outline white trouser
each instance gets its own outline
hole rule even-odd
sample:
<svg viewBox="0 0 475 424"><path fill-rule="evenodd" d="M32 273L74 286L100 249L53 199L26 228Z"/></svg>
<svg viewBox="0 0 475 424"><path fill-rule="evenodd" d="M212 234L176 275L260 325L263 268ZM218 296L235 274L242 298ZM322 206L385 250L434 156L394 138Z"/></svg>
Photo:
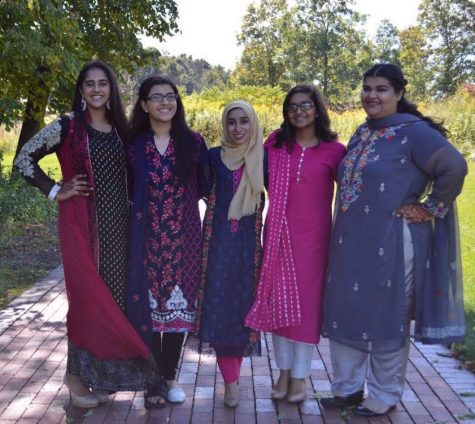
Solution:
<svg viewBox="0 0 475 424"><path fill-rule="evenodd" d="M277 367L281 370L290 370L290 376L293 378L307 378L310 374L311 362L315 346L316 345L293 341L273 333L272 336L274 351L274 355Z"/></svg>
<svg viewBox="0 0 475 424"><path fill-rule="evenodd" d="M333 396L347 396L364 389L365 379L367 383L368 396L362 404L376 413L384 413L392 406L396 405L401 399L403 392L410 345L409 337L410 317L412 313L414 300L414 253L411 235L408 227L405 222L403 235L404 243L405 275L406 309L408 314L405 345L399 350L392 352L377 352L371 351L371 343L368 344L369 352L364 352L347 345L330 340L330 348L333 372L332 387Z"/></svg>

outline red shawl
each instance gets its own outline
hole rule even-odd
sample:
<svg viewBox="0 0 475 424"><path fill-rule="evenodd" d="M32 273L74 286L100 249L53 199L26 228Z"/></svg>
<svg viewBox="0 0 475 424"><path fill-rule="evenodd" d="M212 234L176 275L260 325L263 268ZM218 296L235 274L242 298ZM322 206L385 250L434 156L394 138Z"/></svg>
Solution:
<svg viewBox="0 0 475 424"><path fill-rule="evenodd" d="M67 318L67 331L69 340L79 349L85 349L99 360L122 360L142 357L146 359L149 357L149 350L116 303L98 272L98 239L95 203L94 191L89 197L75 196L59 204L59 235L69 307ZM68 130L68 134L57 153L65 182L80 173L87 174L89 183L94 186L94 179L89 155L87 131L72 117Z"/></svg>
<svg viewBox="0 0 475 424"><path fill-rule="evenodd" d="M276 148L271 145L276 141L274 132L265 143L268 151L269 169L269 186L268 190L269 202L269 208L266 219L264 237L264 256L257 291L256 299L245 320L246 326L263 331L271 331L284 327L299 325L301 321L301 316L299 296L289 230L286 213L290 176L290 156L285 147Z"/></svg>

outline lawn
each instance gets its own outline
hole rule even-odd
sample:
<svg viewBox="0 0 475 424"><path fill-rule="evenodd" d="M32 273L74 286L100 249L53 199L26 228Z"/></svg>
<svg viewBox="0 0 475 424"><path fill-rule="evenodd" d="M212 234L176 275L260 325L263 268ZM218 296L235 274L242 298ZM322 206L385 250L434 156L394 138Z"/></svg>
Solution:
<svg viewBox="0 0 475 424"><path fill-rule="evenodd" d="M41 159L39 163L43 170L49 174L56 180L61 179L61 173L59 165L57 158L55 154L50 154ZM3 153L3 171L5 175L9 175L11 171L14 154L13 151L9 153Z"/></svg>
<svg viewBox="0 0 475 424"><path fill-rule="evenodd" d="M456 352L464 358L471 369L475 369L475 221L474 217L475 203L475 162L469 162L469 173L465 181L463 191L458 200L459 223L460 227L462 260L463 264L464 293L466 313L467 334L465 343L456 346Z"/></svg>

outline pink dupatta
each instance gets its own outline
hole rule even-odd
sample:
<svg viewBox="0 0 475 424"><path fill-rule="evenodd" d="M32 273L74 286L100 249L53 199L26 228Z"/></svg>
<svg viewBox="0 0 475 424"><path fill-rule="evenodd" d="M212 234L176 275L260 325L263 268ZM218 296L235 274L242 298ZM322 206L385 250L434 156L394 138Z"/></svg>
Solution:
<svg viewBox="0 0 475 424"><path fill-rule="evenodd" d="M269 173L269 187L268 191L269 205L265 226L264 237L264 256L258 284L256 298L252 307L245 319L245 325L256 330L271 331L284 327L299 325L301 321L301 313L299 296L288 223L286 214L290 177L290 156L285 147L277 148L272 146L275 141L275 132L265 142L268 151Z"/></svg>

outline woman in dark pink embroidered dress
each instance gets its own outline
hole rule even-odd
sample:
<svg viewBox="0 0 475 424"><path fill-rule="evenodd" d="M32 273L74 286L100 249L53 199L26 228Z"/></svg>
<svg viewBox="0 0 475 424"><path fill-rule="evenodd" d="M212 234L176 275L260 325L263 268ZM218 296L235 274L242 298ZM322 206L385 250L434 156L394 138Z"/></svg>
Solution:
<svg viewBox="0 0 475 424"><path fill-rule="evenodd" d="M264 255L255 303L246 318L246 324L251 328L272 332L275 357L280 374L272 392L273 399L285 399L294 403L302 401L306 398L305 380L309 375L314 346L319 340L322 315L322 296L331 224L331 208L337 167L345 152L345 147L336 140L336 135L330 128L330 121L322 97L314 86L298 85L290 90L284 100L283 107L284 121L280 129L271 134L264 145L268 156L268 181L269 210L266 218L264 236Z"/></svg>
<svg viewBox="0 0 475 424"><path fill-rule="evenodd" d="M133 203L131 218L129 267L127 297L127 316L151 348L160 372L167 385L167 401L174 403L185 402L185 393L176 383L176 372L185 334L194 328L201 259L201 226L198 205L199 199L208 193L209 168L206 144L200 135L191 131L186 123L183 105L176 86L166 77L152 76L142 82L132 116L130 155L134 178ZM157 387L150 387L145 402L148 408L164 406L164 401Z"/></svg>

